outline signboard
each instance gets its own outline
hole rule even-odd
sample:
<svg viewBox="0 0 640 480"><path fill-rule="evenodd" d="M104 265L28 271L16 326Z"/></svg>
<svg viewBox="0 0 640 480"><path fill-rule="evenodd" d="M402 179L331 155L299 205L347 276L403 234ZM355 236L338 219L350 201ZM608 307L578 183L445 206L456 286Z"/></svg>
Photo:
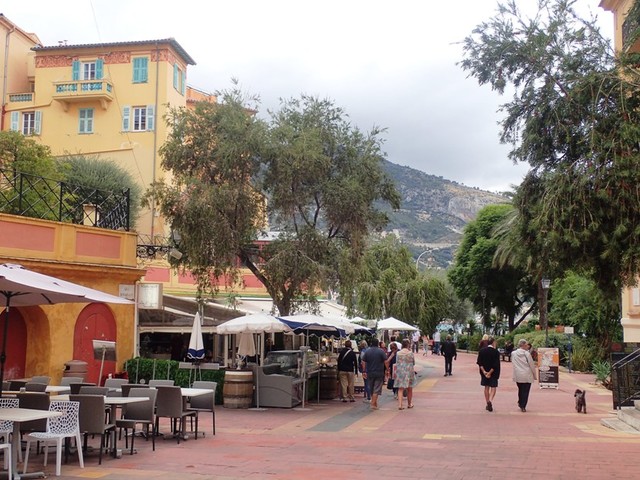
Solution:
<svg viewBox="0 0 640 480"><path fill-rule="evenodd" d="M560 357L558 348L546 348L542 347L537 349L538 357L538 379L540 388L558 388L559 384L559 363Z"/></svg>
<svg viewBox="0 0 640 480"><path fill-rule="evenodd" d="M158 283L138 283L138 308L143 309L162 309L162 284Z"/></svg>
<svg viewBox="0 0 640 480"><path fill-rule="evenodd" d="M574 327L572 326L565 326L564 329L564 333L568 335L570 335L574 334Z"/></svg>
<svg viewBox="0 0 640 480"><path fill-rule="evenodd" d="M135 300L135 286L131 284L119 284L119 296L127 299L133 301Z"/></svg>

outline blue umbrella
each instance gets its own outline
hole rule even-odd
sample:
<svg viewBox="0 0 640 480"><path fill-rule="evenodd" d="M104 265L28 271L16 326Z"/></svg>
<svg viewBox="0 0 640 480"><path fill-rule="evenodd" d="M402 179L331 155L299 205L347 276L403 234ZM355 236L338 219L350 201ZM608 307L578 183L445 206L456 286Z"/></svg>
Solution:
<svg viewBox="0 0 640 480"><path fill-rule="evenodd" d="M293 333L319 336L334 336L343 337L347 336L345 330L329 323L325 323L322 321L322 317L306 314L305 314L280 317L276 317L291 329Z"/></svg>

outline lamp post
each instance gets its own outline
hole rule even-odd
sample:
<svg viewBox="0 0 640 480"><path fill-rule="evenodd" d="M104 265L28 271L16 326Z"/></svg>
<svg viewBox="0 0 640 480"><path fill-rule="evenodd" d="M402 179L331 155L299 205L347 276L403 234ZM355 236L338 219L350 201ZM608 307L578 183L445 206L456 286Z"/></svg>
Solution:
<svg viewBox="0 0 640 480"><path fill-rule="evenodd" d="M483 331L485 331L485 326L486 322L485 315L485 300L487 293L486 288L482 287L480 293L480 294L482 298L483 305L482 306L482 323Z"/></svg>
<svg viewBox="0 0 640 480"><path fill-rule="evenodd" d="M420 260L423 255L431 252L431 250L426 250L419 254L419 255L416 260L416 270L419 270L419 266Z"/></svg>
<svg viewBox="0 0 640 480"><path fill-rule="evenodd" d="M548 347L548 333L547 300L547 293L551 283L550 279L546 278L541 278L542 298L542 304L540 314L545 326L545 347Z"/></svg>
<svg viewBox="0 0 640 480"><path fill-rule="evenodd" d="M467 330L467 344L466 353L469 353L470 338L471 330L471 324L469 323L468 322L466 326Z"/></svg>

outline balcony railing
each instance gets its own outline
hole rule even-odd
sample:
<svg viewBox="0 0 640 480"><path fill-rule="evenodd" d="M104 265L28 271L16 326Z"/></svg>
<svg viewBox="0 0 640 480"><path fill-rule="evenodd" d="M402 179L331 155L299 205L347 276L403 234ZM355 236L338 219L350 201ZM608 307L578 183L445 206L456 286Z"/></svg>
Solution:
<svg viewBox="0 0 640 480"><path fill-rule="evenodd" d="M92 226L109 229L130 231L130 189L119 192L112 192L85 187L10 170L0 169L0 211L4 213L35 218Z"/></svg>
<svg viewBox="0 0 640 480"><path fill-rule="evenodd" d="M22 102L32 102L33 100L34 94L32 93L22 93L18 94L9 94L9 102L13 102L17 103Z"/></svg>
<svg viewBox="0 0 640 480"><path fill-rule="evenodd" d="M86 101L93 99L102 103L102 107L106 109L108 105L113 99L113 86L111 82L102 78L101 80L88 80L74 81L54 82L55 90L53 98L66 104L70 102Z"/></svg>

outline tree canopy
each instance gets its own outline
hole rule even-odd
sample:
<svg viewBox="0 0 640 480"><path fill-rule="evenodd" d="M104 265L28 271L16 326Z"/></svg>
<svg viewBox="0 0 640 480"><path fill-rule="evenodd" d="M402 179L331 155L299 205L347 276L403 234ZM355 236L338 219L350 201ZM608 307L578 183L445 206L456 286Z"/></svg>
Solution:
<svg viewBox="0 0 640 480"><path fill-rule="evenodd" d="M558 279L569 268L590 275L608 298L618 297L620 285L633 283L638 272L640 256L640 213L636 186L640 184L640 171L637 167L640 156L640 95L638 88L637 53L614 55L609 40L601 35L593 19L581 19L572 8L576 0L538 0L538 10L529 18L519 10L516 1L510 0L499 4L496 16L477 26L464 42L464 59L460 65L481 84L487 84L500 93L513 92L513 100L503 105L502 141L513 146L510 156L513 161L530 163L531 169L518 189L513 202L519 213L516 225L522 245L536 264L534 270Z"/></svg>
<svg viewBox="0 0 640 480"><path fill-rule="evenodd" d="M449 272L449 279L459 297L468 299L482 315L485 326L489 326L488 312L495 307L499 315L503 315L508 319L509 331L516 327L515 317L522 309L524 305L534 300L534 289L527 271L514 265L498 265L494 260L500 245L501 239L495 235L496 228L505 221L513 210L512 205L502 204L485 206L478 214L475 220L467 224L453 265Z"/></svg>
<svg viewBox="0 0 640 480"><path fill-rule="evenodd" d="M219 94L220 104L201 103L194 109L173 109L167 119L173 130L161 149L162 165L172 178L154 185L147 195L159 201L160 210L180 237L181 260L173 260L175 265L190 270L198 281L200 292L212 292L220 279L235 286L239 265L248 268L263 284L282 315L291 313L300 299L313 300L319 291L338 282L339 261L359 262L369 233L384 226L389 219L374 206L380 201L398 209L399 195L391 181L382 171L381 161L384 157L378 128L366 134L350 124L347 115L330 101L307 96L282 101L280 111L269 112L270 120L261 120L255 114L259 101L235 88ZM274 238L265 237L268 231L278 233Z"/></svg>

